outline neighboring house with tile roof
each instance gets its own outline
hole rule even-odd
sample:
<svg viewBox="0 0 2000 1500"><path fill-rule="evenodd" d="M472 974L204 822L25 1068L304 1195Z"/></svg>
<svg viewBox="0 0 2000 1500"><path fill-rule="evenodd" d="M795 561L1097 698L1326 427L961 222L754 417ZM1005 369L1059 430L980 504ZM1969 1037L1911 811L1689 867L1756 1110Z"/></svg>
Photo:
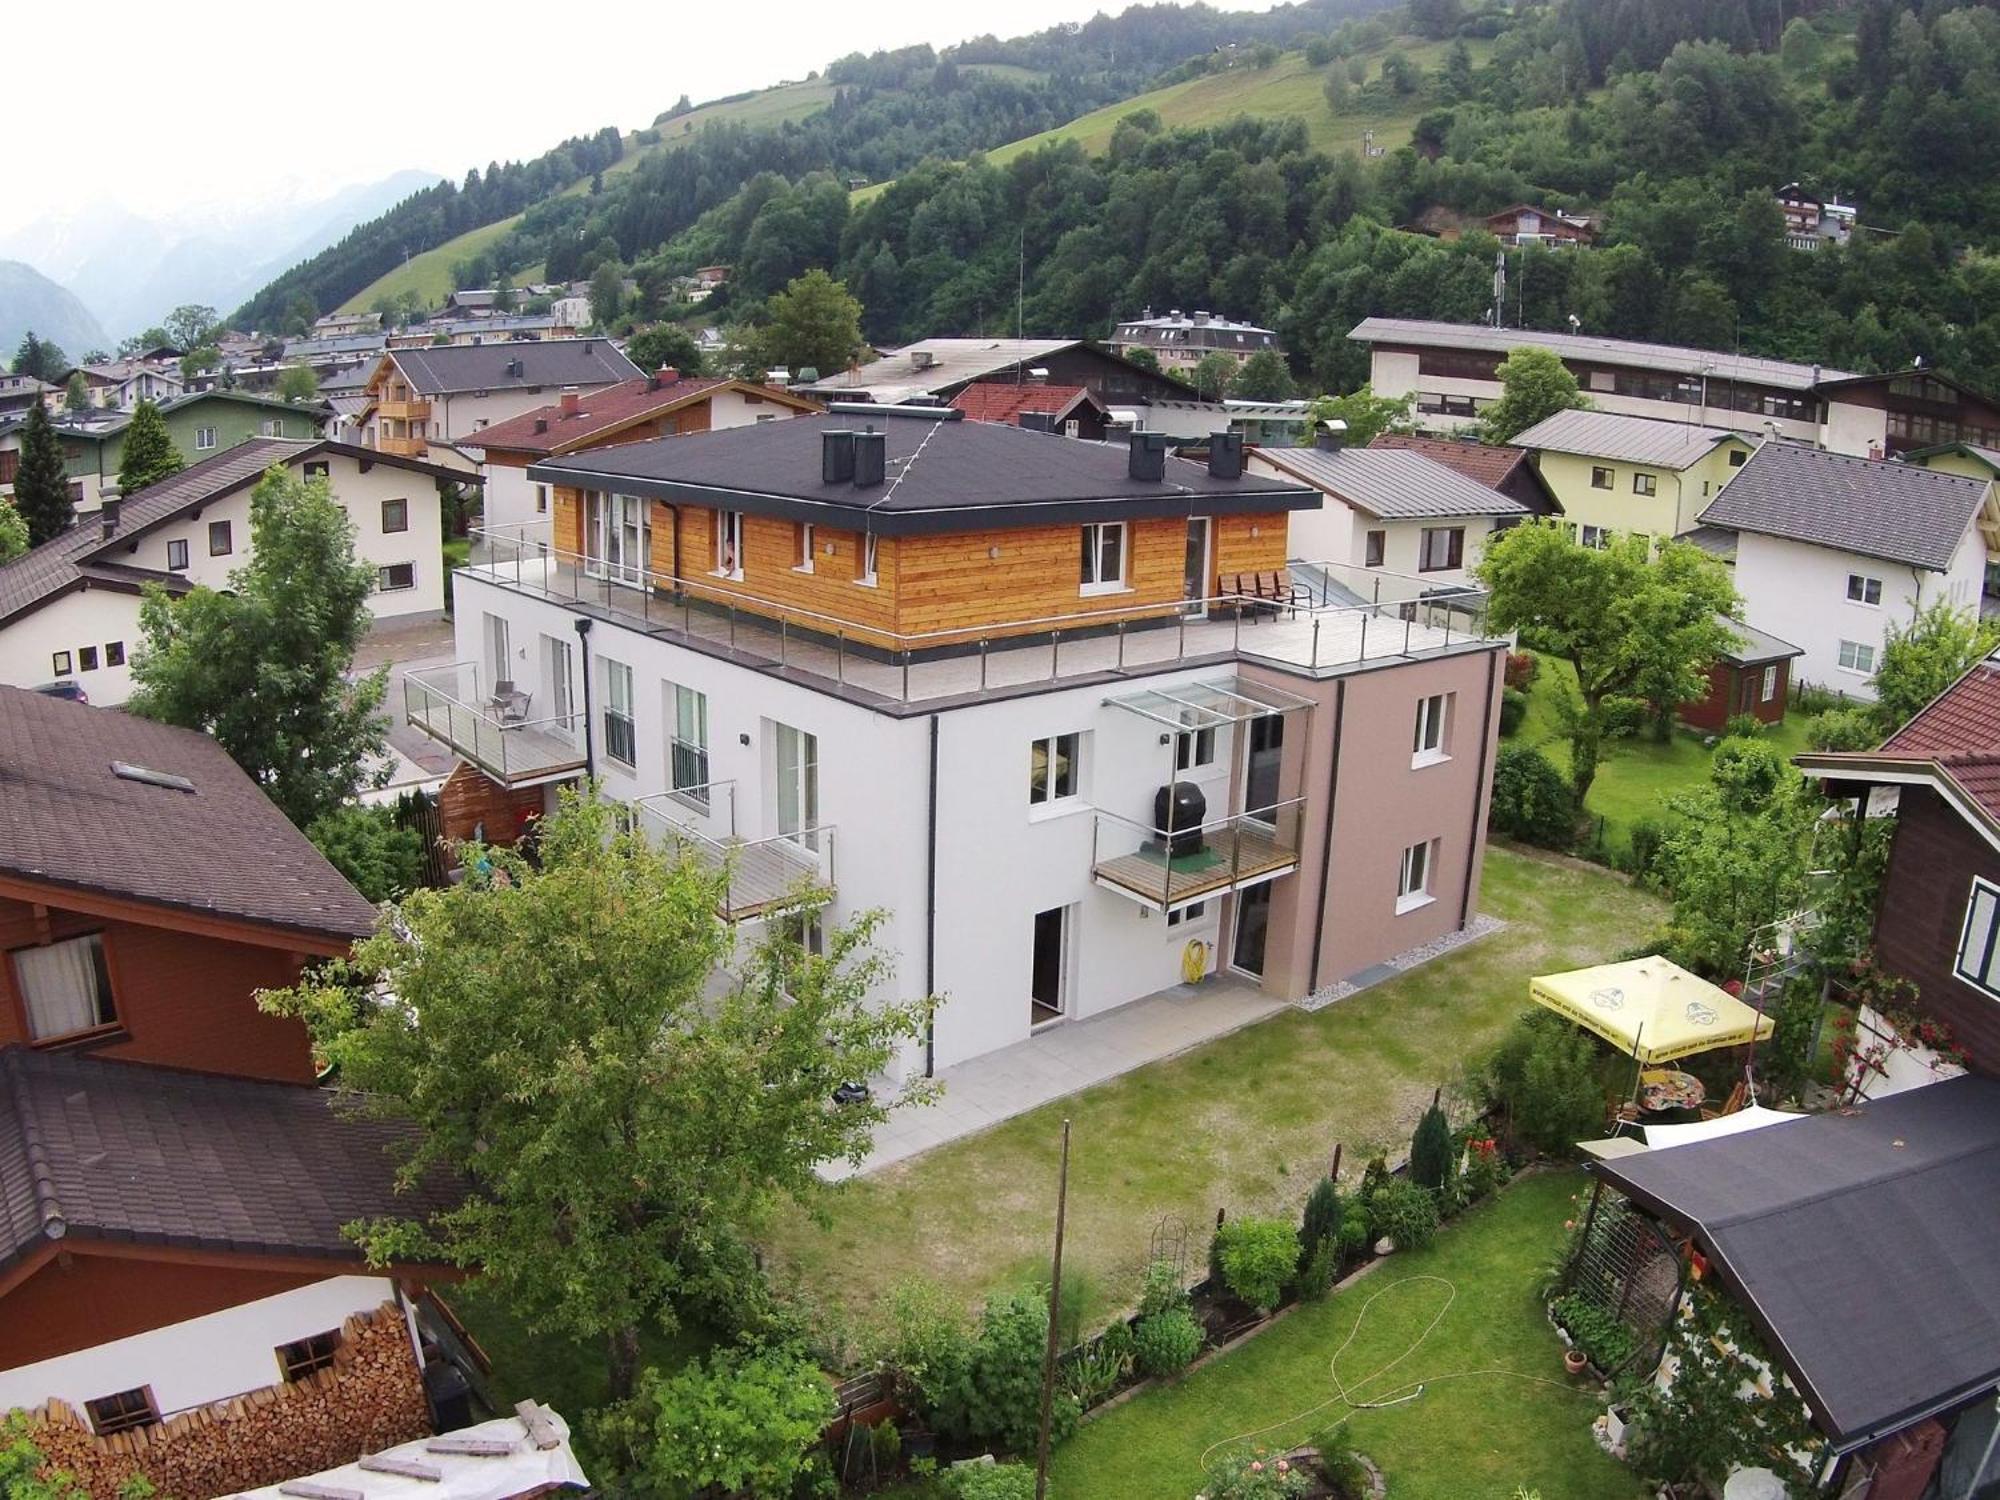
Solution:
<svg viewBox="0 0 2000 1500"><path fill-rule="evenodd" d="M1095 441L1103 439L1111 412L1082 385L1054 385L1037 381L978 381L963 388L949 404L973 420L1054 431L1066 436Z"/></svg>
<svg viewBox="0 0 2000 1500"><path fill-rule="evenodd" d="M569 390L584 394L639 377L644 373L606 338L511 340L389 349L376 365L364 389L369 400L356 419L364 444L382 452L422 458L434 442L471 442L479 431L547 405Z"/></svg>
<svg viewBox="0 0 2000 1500"><path fill-rule="evenodd" d="M1745 622L1803 648L1794 670L1797 678L1872 701L1872 679L1891 623L1905 624L1938 600L1973 613L1980 609L1989 553L2000 545L2000 505L1992 482L1896 460L1864 459L1785 442L1766 442L1699 516L1700 526L1736 532L1735 580Z"/></svg>
<svg viewBox="0 0 2000 1500"><path fill-rule="evenodd" d="M943 337L921 340L844 372L819 371L819 378L793 388L822 402L869 402L886 405L939 405L948 403L974 381L1042 378L1053 385L1084 385L1106 406L1193 399L1199 392L1169 372L1148 370L1086 340L1054 338L1028 339Z"/></svg>
<svg viewBox="0 0 2000 1500"><path fill-rule="evenodd" d="M211 739L201 734L16 688L0 691L0 940L0 1044L86 1049L104 1057L244 1076L310 1082L315 1072L302 1025L258 1012L254 991L293 984L308 958L338 956L373 927L374 910Z"/></svg>
<svg viewBox="0 0 2000 1500"><path fill-rule="evenodd" d="M109 498L62 535L0 566L0 682L29 687L73 679L97 704L121 704L131 691L130 658L139 645L140 586L151 581L179 593L199 583L220 589L250 555L250 493L268 468L279 464L295 475L323 475L354 524L356 556L376 569L377 590L368 603L377 617L442 615L444 574L439 486L464 478L459 472L429 463L321 440L251 438L130 497Z"/></svg>
<svg viewBox="0 0 2000 1500"><path fill-rule="evenodd" d="M52 1424L44 1443L95 1500L113 1500L120 1477L134 1468L178 1494L228 1493L429 1433L417 1329L427 1282L457 1273L415 1261L370 1267L342 1226L384 1216L428 1217L452 1208L463 1191L445 1176L397 1189L397 1152L411 1141L407 1127L361 1115L313 1084L246 1080L21 1045L0 1045L0 1412L18 1409Z"/></svg>
<svg viewBox="0 0 2000 1500"><path fill-rule="evenodd" d="M528 481L527 465L549 457L613 445L746 425L820 412L818 403L777 388L731 378L685 377L672 367L590 392L565 391L558 400L474 433L463 446L482 456L483 524L487 529L546 521L549 513L549 486Z"/></svg>
<svg viewBox="0 0 2000 1500"><path fill-rule="evenodd" d="M1809 753L1795 758L1803 771L1824 779L1832 793L1878 811L1886 794L1893 788L1896 828L1873 928L1873 951L1884 968L1915 983L1918 1010L1948 1025L1976 1071L2000 1076L2000 656L1978 662L1874 751Z"/></svg>
<svg viewBox="0 0 2000 1500"><path fill-rule="evenodd" d="M1584 541L1596 544L1613 535L1635 533L1672 538L1692 528L1703 509L1748 461L1758 444L1750 437L1726 427L1663 420L1588 409L1558 412L1515 436L1514 443L1528 452L1539 475L1560 501L1566 518Z"/></svg>
<svg viewBox="0 0 2000 1500"><path fill-rule="evenodd" d="M1534 514L1520 501L1422 453L1410 449L1329 447L1327 438L1316 448L1258 447L1248 457L1251 471L1311 486L1326 498L1321 507L1292 514L1289 547L1291 557L1416 578L1433 587L1460 587L1469 582L1491 534Z"/></svg>
<svg viewBox="0 0 2000 1500"><path fill-rule="evenodd" d="M1378 449L1395 448L1418 452L1481 484L1510 496L1538 515L1560 514L1561 503L1541 478L1525 450L1517 446L1484 443L1468 437L1439 436L1413 433L1384 432L1377 435L1367 446Z"/></svg>

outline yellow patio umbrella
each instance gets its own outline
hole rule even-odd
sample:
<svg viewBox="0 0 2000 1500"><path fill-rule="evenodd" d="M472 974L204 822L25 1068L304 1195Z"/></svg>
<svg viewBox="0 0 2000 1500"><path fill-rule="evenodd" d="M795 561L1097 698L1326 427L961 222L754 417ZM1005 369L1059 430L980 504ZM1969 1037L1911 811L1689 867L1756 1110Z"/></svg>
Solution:
<svg viewBox="0 0 2000 1500"><path fill-rule="evenodd" d="M1531 978L1530 998L1599 1035L1643 1065L1657 1065L1713 1049L1745 1044L1772 1035L1774 1021L1730 994L1664 958L1653 956Z"/></svg>

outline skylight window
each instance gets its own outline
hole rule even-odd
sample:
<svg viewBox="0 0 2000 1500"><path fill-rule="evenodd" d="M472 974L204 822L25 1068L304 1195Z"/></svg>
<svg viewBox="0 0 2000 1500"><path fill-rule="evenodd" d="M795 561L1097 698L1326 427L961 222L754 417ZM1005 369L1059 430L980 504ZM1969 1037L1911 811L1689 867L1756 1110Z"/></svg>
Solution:
<svg viewBox="0 0 2000 1500"><path fill-rule="evenodd" d="M195 784L189 778L122 761L112 761L111 766L114 775L122 779L148 785L190 793L196 792Z"/></svg>

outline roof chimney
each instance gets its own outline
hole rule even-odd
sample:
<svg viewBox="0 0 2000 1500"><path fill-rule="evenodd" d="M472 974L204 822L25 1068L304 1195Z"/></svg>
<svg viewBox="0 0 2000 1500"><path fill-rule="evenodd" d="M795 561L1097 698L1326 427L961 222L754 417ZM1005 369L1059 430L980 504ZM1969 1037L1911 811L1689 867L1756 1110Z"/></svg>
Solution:
<svg viewBox="0 0 2000 1500"><path fill-rule="evenodd" d="M582 351L587 354L593 352L594 346L594 340L587 339L582 342Z"/></svg>
<svg viewBox="0 0 2000 1500"><path fill-rule="evenodd" d="M120 519L121 497L118 487L114 485L107 485L100 490L100 508L101 534L104 539L110 539L117 530Z"/></svg>
<svg viewBox="0 0 2000 1500"><path fill-rule="evenodd" d="M822 483L835 484L851 482L854 478L855 464L854 431L841 429L822 431Z"/></svg>
<svg viewBox="0 0 2000 1500"><path fill-rule="evenodd" d="M538 417L534 419L533 430L536 434L543 434L547 432L548 428L548 422L546 418Z"/></svg>
<svg viewBox="0 0 2000 1500"><path fill-rule="evenodd" d="M881 485L885 480L886 457L886 434L871 429L854 435L854 459L853 482L857 488L870 488Z"/></svg>
<svg viewBox="0 0 2000 1500"><path fill-rule="evenodd" d="M1241 479L1244 471L1243 438L1240 433L1224 431L1212 434L1209 441L1208 456L1208 472L1212 477L1227 480Z"/></svg>
<svg viewBox="0 0 2000 1500"><path fill-rule="evenodd" d="M1164 477L1164 463L1168 439L1166 434L1154 432L1132 432L1128 438L1128 475L1131 479L1149 482L1161 482Z"/></svg>
<svg viewBox="0 0 2000 1500"><path fill-rule="evenodd" d="M1346 441L1347 425L1343 419L1335 418L1321 422L1315 445L1320 451L1337 452L1343 449Z"/></svg>
<svg viewBox="0 0 2000 1500"><path fill-rule="evenodd" d="M1049 377L1049 370L1044 367L1032 367L1027 372L1028 383L1039 385L1046 385Z"/></svg>
<svg viewBox="0 0 2000 1500"><path fill-rule="evenodd" d="M675 366L661 366L655 376L656 384L655 388L677 384L680 378L680 373Z"/></svg>
<svg viewBox="0 0 2000 1500"><path fill-rule="evenodd" d="M565 418L576 416L580 407L580 392L576 387L571 386L562 388L559 399L561 415Z"/></svg>

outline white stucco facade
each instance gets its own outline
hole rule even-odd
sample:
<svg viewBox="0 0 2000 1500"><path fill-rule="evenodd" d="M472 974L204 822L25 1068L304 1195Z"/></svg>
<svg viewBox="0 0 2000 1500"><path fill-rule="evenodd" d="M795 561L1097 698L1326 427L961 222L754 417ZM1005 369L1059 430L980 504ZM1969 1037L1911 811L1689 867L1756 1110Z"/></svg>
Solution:
<svg viewBox="0 0 2000 1500"><path fill-rule="evenodd" d="M1289 512L1287 556L1305 562L1329 562L1421 581L1437 587L1468 585L1496 524L1493 516L1445 516L1414 519L1377 518L1348 504L1341 496L1321 489L1324 499L1320 507ZM1462 530L1461 567L1425 570L1423 564L1424 532L1437 529ZM1247 460L1248 471L1300 483L1298 477L1253 452ZM1381 556L1370 558L1370 532L1381 532Z"/></svg>
<svg viewBox="0 0 2000 1500"><path fill-rule="evenodd" d="M1734 582L1744 602L1744 622L1800 646L1804 653L1793 665L1794 680L1826 687L1869 702L1875 696L1868 680L1878 665L1889 624L1905 625L1940 598L1968 611L1978 611L1987 553L1977 526L1968 527L1944 573L1924 570L1827 547L1745 532L1738 537ZM1850 578L1861 580L1852 591L1863 597L1850 598Z"/></svg>
<svg viewBox="0 0 2000 1500"><path fill-rule="evenodd" d="M291 463L295 474L307 463L325 464L332 491L354 523L356 557L376 571L377 588L367 602L377 618L442 615L444 579L440 502L434 475L373 460L364 474L361 460L349 455L324 454ZM31 688L59 680L75 680L95 705L123 703L132 689L130 662L140 642L138 589L86 582L0 624L0 683ZM189 514L134 534L128 548L110 551L105 560L220 589L227 587L230 574L247 563L251 552L251 490L246 488ZM91 515L77 524L97 530L102 521ZM402 528L391 531L400 512Z"/></svg>
<svg viewBox="0 0 2000 1500"><path fill-rule="evenodd" d="M280 1346L340 1327L349 1316L372 1310L397 1296L392 1280L370 1276L335 1276L296 1289L60 1356L0 1372L0 1411L33 1407L57 1397L82 1413L86 1402L139 1387L149 1386L161 1417L279 1383L283 1374L276 1355Z"/></svg>
<svg viewBox="0 0 2000 1500"><path fill-rule="evenodd" d="M1200 915L1175 922L1097 884L1092 870L1099 809L1150 825L1155 790L1171 780L1194 780L1207 794L1209 819L1226 817L1242 730L1218 730L1210 761L1175 775L1173 738L1158 724L1109 703L1101 681L900 717L598 619L588 633L595 769L608 796L630 801L669 789L675 686L707 695L709 780L734 783L734 827L728 826L724 793L712 793L707 833L753 839L778 833L778 725L814 735L818 746L818 825L832 829L833 924L875 908L888 914L877 940L896 962L882 999L913 1000L926 993L927 919L934 881L936 939L930 985L943 1000L934 1028L931 1062L940 1068L1028 1038L1034 1024L1030 987L1036 913L1068 909L1063 965L1064 1019L1088 1017L1179 983L1189 939L1205 939L1212 972L1225 897L1209 900ZM496 672L486 615L505 618L512 679L535 694L533 715L559 712L549 657L567 646L573 679L579 671L574 612L461 572L455 582L458 658L479 664L482 682ZM1076 794L1036 807L1029 795L1032 746L1039 737L1081 734ZM606 756L603 717L613 662L632 669L636 763L627 767ZM1212 665L1135 678L1130 688L1214 681L1230 672ZM937 868L928 868L932 724L937 736ZM902 1073L923 1072L924 1048L913 1044L902 1060Z"/></svg>

